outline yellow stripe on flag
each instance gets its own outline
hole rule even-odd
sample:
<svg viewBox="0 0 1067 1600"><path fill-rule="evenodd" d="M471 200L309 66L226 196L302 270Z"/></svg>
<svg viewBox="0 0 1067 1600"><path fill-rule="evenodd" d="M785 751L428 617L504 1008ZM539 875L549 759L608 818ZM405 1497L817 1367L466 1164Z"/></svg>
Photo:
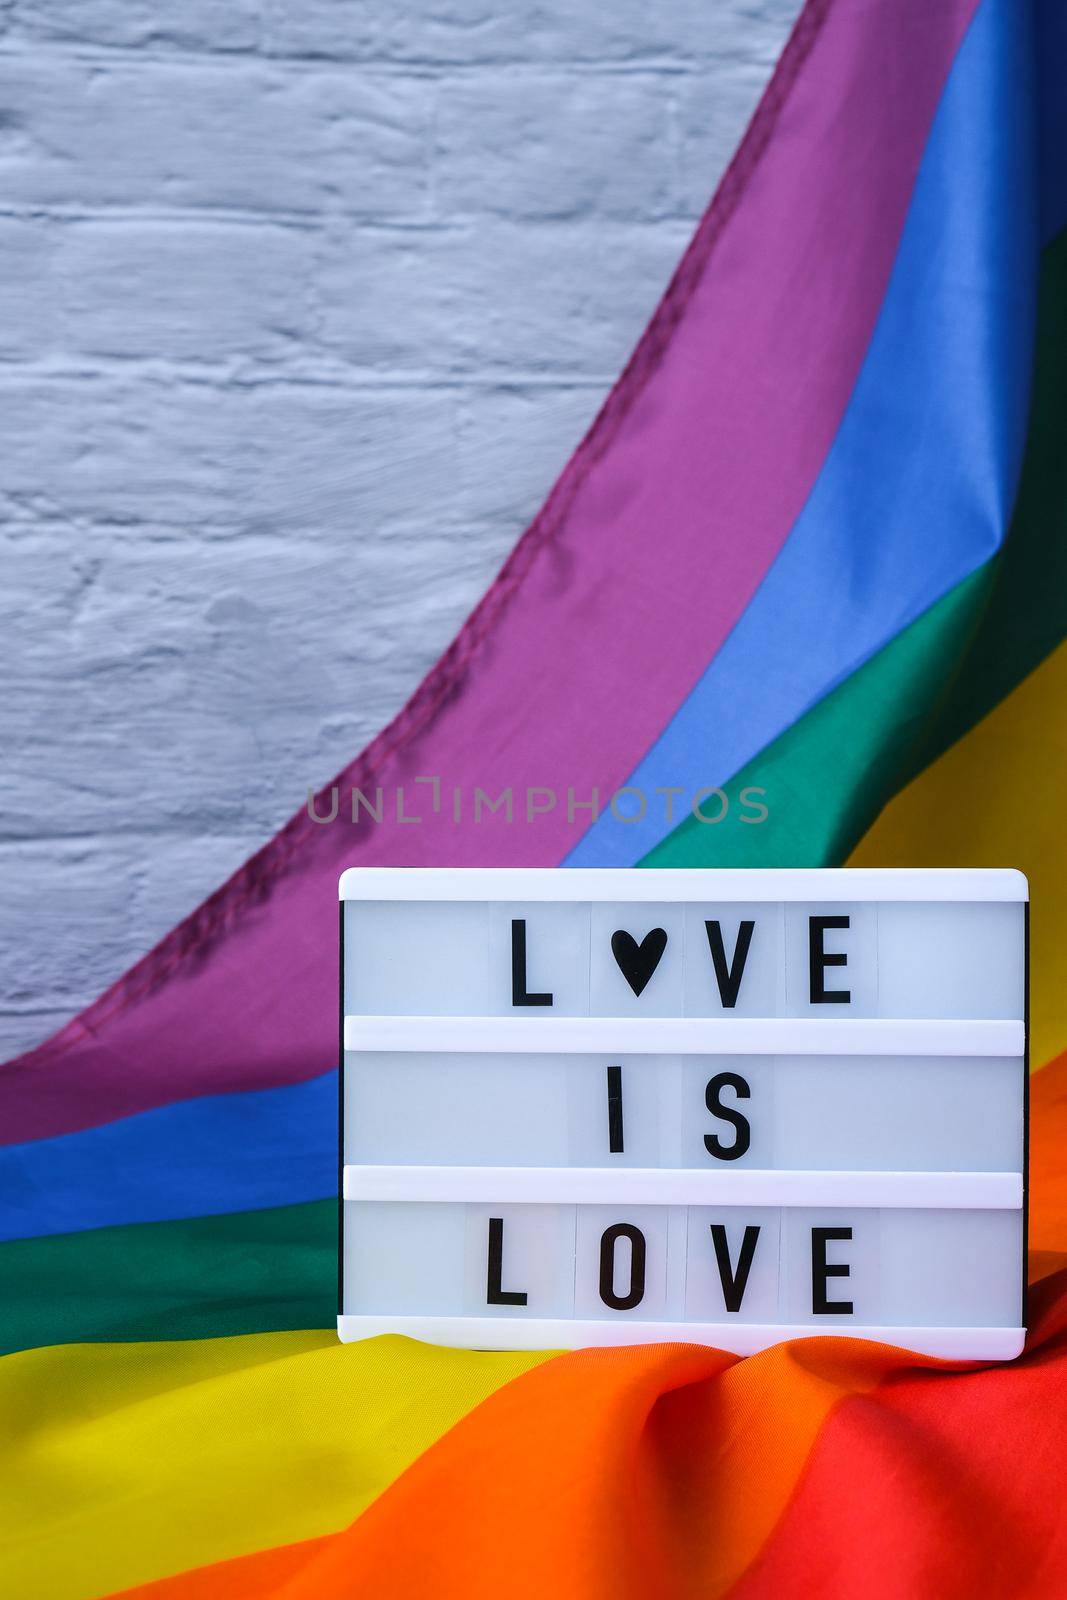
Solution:
<svg viewBox="0 0 1067 1600"><path fill-rule="evenodd" d="M963 738L889 803L847 863L856 866L1015 866L1029 877L1031 896L1031 1062L1038 1068L1067 1047L1067 645L1062 646Z"/></svg>
<svg viewBox="0 0 1067 1600"><path fill-rule="evenodd" d="M542 1354L505 1354L442 1350L395 1337L342 1346L331 1332L256 1335L196 1341L46 1347L0 1359L0 1593L18 1600L85 1600L192 1567L338 1530L347 1525L441 1435L498 1387L547 1358Z"/></svg>

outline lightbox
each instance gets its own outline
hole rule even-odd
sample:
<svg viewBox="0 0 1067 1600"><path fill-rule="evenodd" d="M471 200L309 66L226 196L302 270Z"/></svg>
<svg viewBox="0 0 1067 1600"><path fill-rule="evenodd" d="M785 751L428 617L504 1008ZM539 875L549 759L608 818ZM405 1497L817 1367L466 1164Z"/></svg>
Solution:
<svg viewBox="0 0 1067 1600"><path fill-rule="evenodd" d="M1025 1325L1028 884L1013 870L371 869L346 870L341 879L341 1252L339 1332L344 1340L388 1332L476 1348L545 1348L683 1339L748 1353L789 1337L833 1331L953 1359L1010 1359L1022 1349Z"/></svg>

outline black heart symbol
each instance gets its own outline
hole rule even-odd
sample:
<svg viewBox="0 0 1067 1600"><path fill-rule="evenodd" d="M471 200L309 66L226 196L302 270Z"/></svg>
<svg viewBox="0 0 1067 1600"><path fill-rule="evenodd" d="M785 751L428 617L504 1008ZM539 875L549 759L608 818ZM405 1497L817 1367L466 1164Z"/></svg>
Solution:
<svg viewBox="0 0 1067 1600"><path fill-rule="evenodd" d="M611 940L612 953L622 973L636 996L640 996L655 972L666 948L668 935L664 929L656 928L647 933L639 945L630 933L620 930L613 933Z"/></svg>

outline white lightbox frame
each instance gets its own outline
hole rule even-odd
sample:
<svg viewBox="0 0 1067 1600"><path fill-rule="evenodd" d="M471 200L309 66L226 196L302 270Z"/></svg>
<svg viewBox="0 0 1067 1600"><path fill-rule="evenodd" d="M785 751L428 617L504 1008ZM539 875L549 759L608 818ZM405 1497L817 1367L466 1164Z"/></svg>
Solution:
<svg viewBox="0 0 1067 1600"><path fill-rule="evenodd" d="M743 1356L787 1339L846 1335L959 1361L1012 1359L1024 1348L1027 1318L1029 889L1025 875L1014 869L745 869L389 868L350 868L341 875L338 1333L346 1341L393 1332L444 1345L491 1349L545 1349L671 1341L705 1343ZM806 1324L524 1317L353 1314L344 1312L344 1215L346 1201L376 1201L704 1205L715 1204L1022 1210L1021 1324L1008 1327L885 1327L850 1325L824 1331ZM993 1056L1019 1058L1022 1077L1023 1147L1021 1173L704 1171L663 1169L346 1166L344 1155L344 1055L388 1051L746 1055ZM608 903L1021 903L1024 908L1024 1017L1020 1020L869 1018L574 1017L348 1016L344 1014L344 908L346 901Z"/></svg>

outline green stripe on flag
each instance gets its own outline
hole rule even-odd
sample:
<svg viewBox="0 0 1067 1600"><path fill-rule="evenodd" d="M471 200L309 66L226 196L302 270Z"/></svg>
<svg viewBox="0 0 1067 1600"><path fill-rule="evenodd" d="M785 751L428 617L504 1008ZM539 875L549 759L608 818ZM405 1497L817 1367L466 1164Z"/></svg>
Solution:
<svg viewBox="0 0 1067 1600"><path fill-rule="evenodd" d="M337 1272L337 1203L330 1200L259 1211L108 1228L6 1243L0 1246L0 1352L60 1343L194 1338L335 1326Z"/></svg>

